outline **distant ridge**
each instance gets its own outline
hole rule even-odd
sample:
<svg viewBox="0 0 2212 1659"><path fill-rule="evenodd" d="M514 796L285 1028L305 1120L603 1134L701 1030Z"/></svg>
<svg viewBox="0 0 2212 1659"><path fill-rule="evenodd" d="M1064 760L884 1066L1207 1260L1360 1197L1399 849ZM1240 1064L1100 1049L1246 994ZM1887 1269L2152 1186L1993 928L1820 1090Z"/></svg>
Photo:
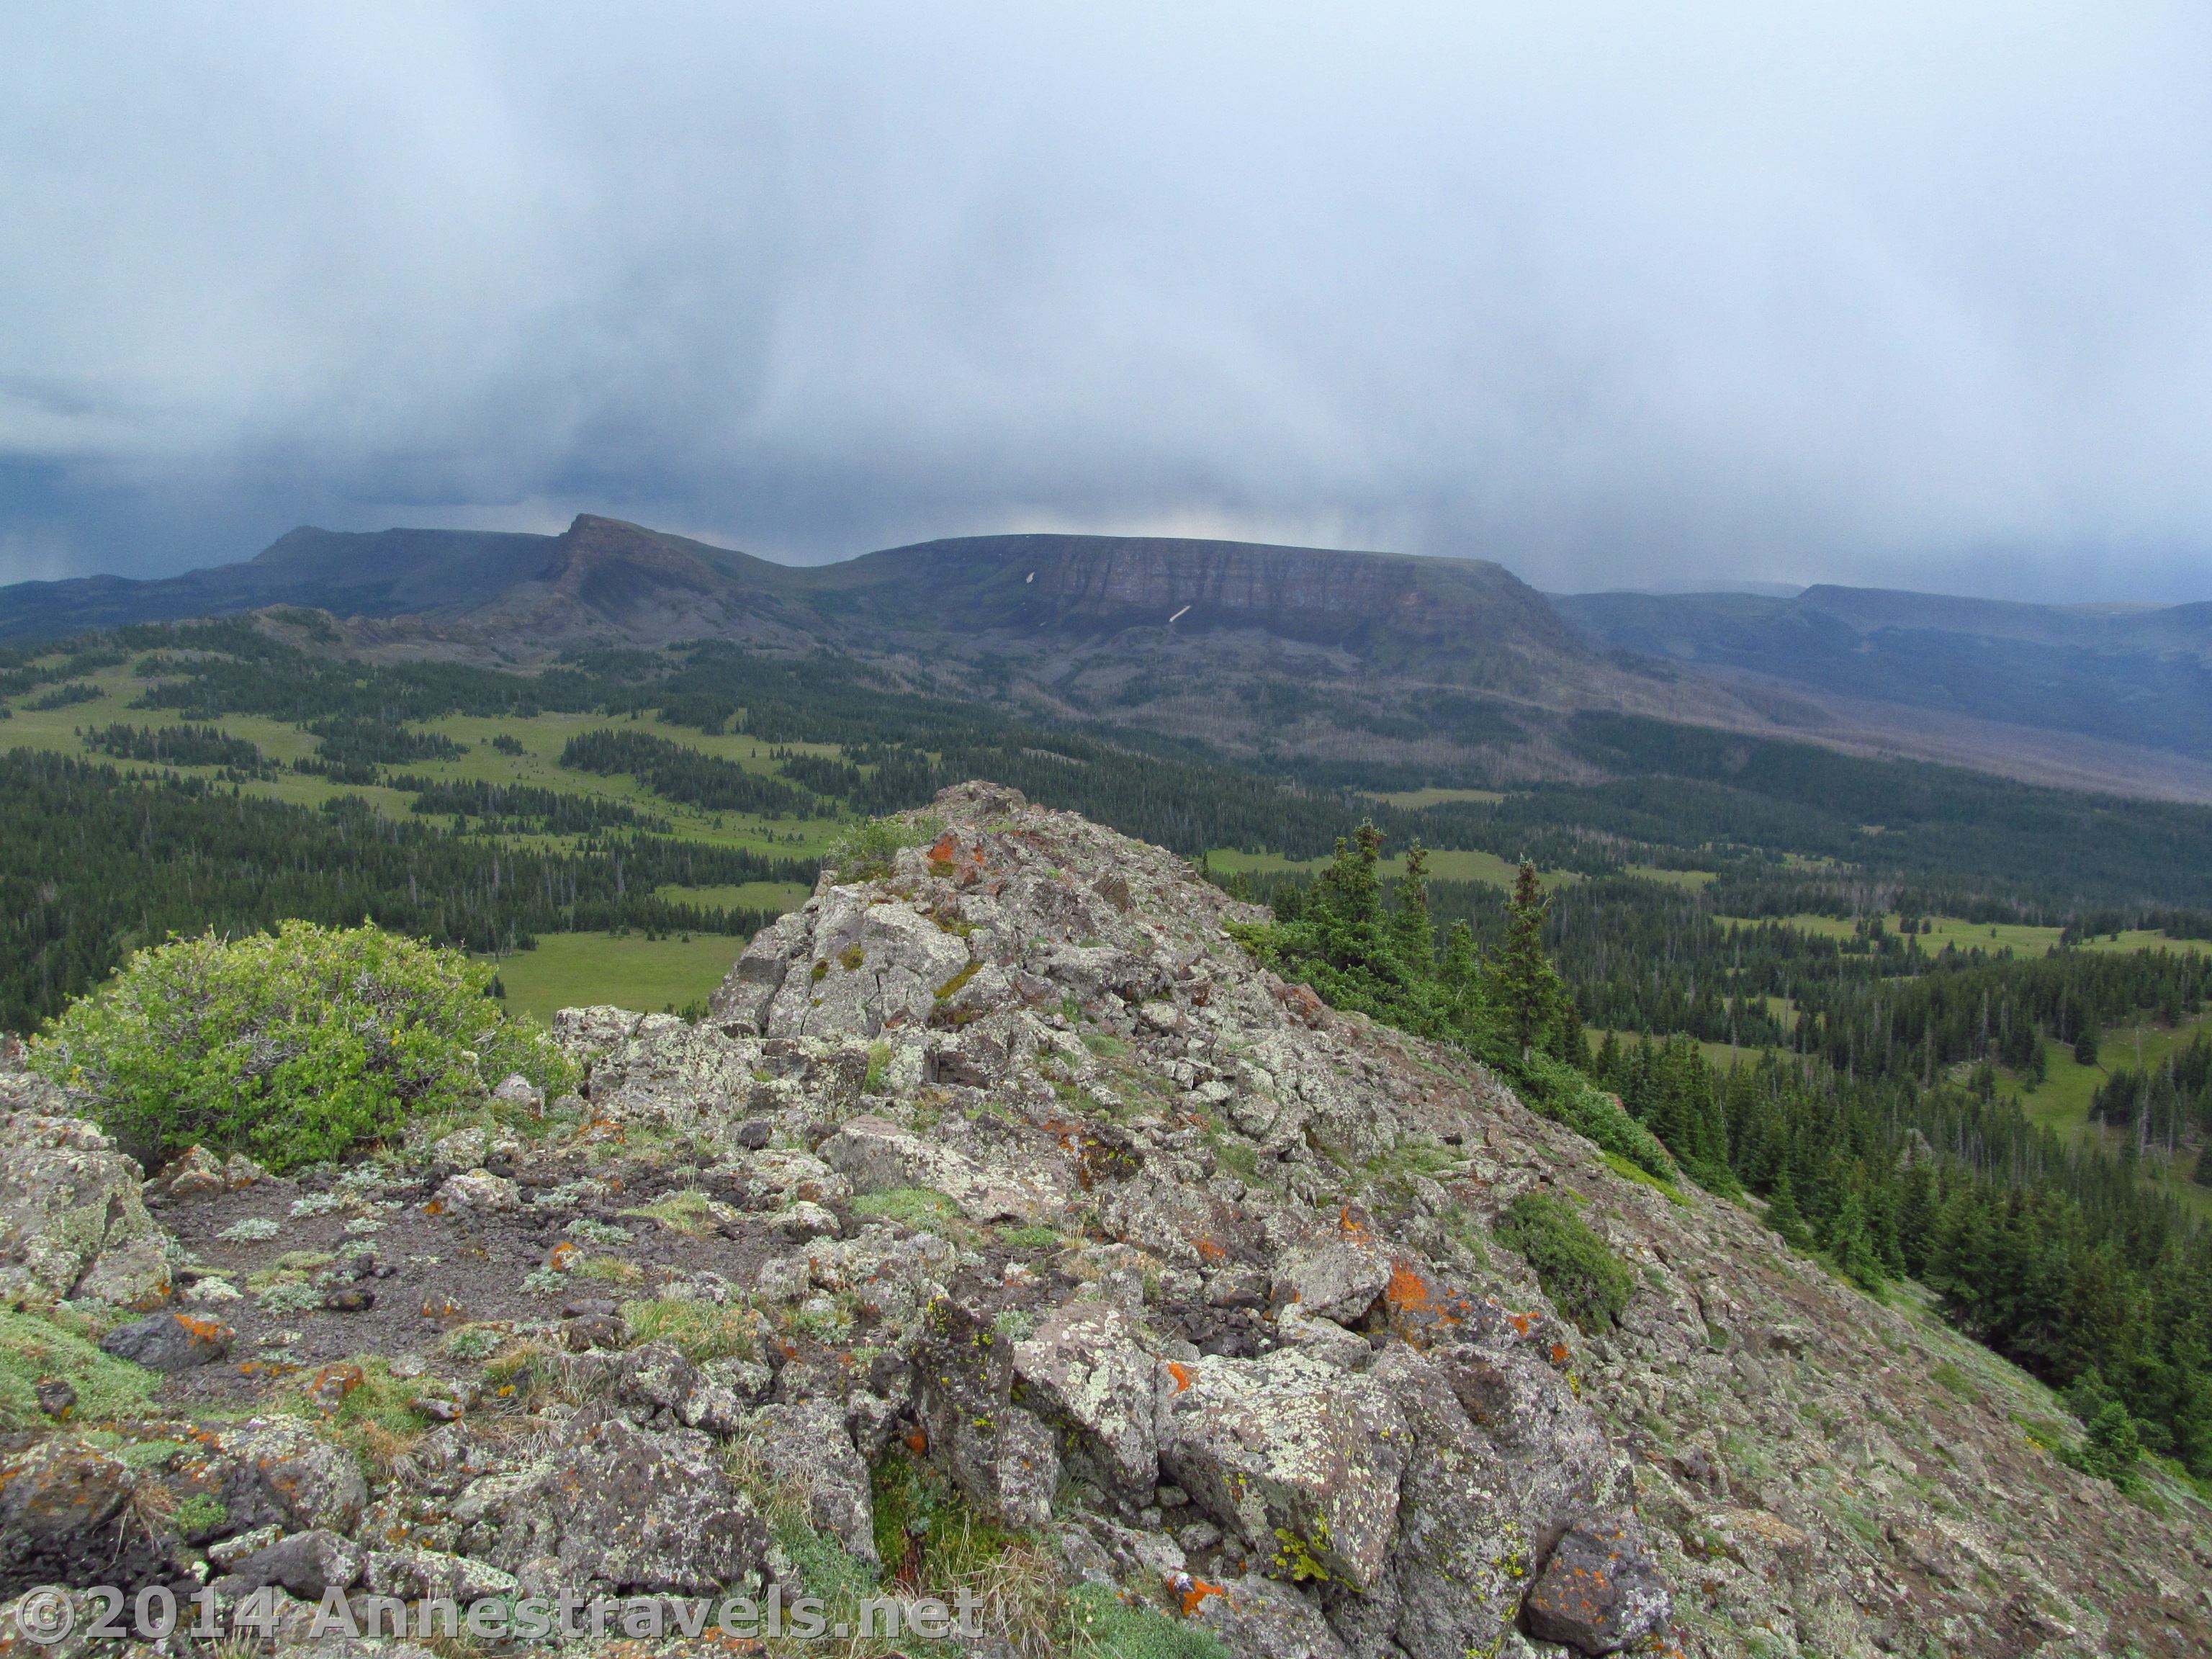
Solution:
<svg viewBox="0 0 2212 1659"><path fill-rule="evenodd" d="M0 587L0 640L55 637L90 629L302 605L344 622L350 652L529 665L591 644L650 648L711 640L782 652L826 648L879 660L895 679L1018 703L1044 717L1106 724L1229 753L1504 779L1584 775L1559 717L1595 709L1992 769L2033 781L2182 799L2212 799L2212 606L2044 606L1821 585L1789 597L1744 592L1544 596L1495 562L1218 540L1044 533L952 538L891 548L830 565L795 568L615 519L583 514L558 536L429 529L290 532L252 559L153 582L101 577Z"/></svg>
<svg viewBox="0 0 2212 1659"><path fill-rule="evenodd" d="M2212 602L2164 606L2057 606L1820 585L1789 599L1738 593L1659 595L1620 592L1553 597L1553 606L1595 648L1674 663L1739 685L1751 677L1784 686L2212 757Z"/></svg>

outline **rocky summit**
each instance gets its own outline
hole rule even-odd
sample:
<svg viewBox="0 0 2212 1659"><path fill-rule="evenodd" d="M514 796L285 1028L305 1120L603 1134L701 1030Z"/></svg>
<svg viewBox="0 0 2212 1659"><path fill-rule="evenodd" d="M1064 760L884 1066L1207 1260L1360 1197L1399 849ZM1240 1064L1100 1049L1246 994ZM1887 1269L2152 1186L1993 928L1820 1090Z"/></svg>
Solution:
<svg viewBox="0 0 2212 1659"><path fill-rule="evenodd" d="M5 1076L0 1285L55 1346L83 1348L77 1386L41 1378L34 1424L0 1437L0 1593L104 1583L274 1595L280 1650L344 1650L306 1632L320 1597L842 1592L877 1583L939 1595L974 1584L988 1610L975 1653L1227 1654L1239 1659L1459 1659L1467 1654L2176 1654L2212 1651L2212 1516L2161 1474L2129 1496L2052 1455L2081 1432L2049 1392L1954 1334L1910 1294L1874 1301L1782 1243L1749 1206L1655 1181L1531 1110L1467 1057L1346 1013L1255 967L1226 927L1261 920L1165 852L975 783L902 820L905 845L826 874L811 899L755 938L698 1023L599 1006L564 1012L556 1031L586 1077L579 1095L548 1103L515 1079L464 1121L430 1123L375 1158L285 1181L201 1153L146 1185L48 1084ZM1494 1230L1528 1194L1563 1204L1628 1273L1616 1316L1550 1288ZM0 1652L30 1651L10 1606L0 1611Z"/></svg>

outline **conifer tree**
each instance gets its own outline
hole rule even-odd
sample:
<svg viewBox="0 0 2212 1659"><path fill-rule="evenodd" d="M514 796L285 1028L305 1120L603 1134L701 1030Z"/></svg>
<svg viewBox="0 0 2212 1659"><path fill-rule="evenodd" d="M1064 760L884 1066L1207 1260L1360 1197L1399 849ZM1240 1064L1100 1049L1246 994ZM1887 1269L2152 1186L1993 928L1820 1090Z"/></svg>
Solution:
<svg viewBox="0 0 2212 1659"><path fill-rule="evenodd" d="M1534 866L1525 860L1520 865L1513 895L1507 903L1508 921L1506 937L1489 967L1486 995L1524 1064L1555 1016L1565 991L1543 946L1542 929L1550 899L1541 890Z"/></svg>

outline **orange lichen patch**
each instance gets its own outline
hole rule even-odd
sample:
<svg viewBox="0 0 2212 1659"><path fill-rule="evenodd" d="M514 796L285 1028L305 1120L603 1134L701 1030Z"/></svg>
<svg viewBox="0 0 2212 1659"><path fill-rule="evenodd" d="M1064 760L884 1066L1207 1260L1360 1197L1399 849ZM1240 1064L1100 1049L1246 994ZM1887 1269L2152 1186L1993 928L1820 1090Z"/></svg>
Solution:
<svg viewBox="0 0 2212 1659"><path fill-rule="evenodd" d="M1565 1342L1554 1342L1551 1346L1549 1352L1550 1362L1556 1367L1564 1367L1569 1361L1571 1352Z"/></svg>
<svg viewBox="0 0 2212 1659"><path fill-rule="evenodd" d="M1392 1312L1403 1315L1421 1314L1437 1310L1435 1289L1427 1279L1410 1262L1399 1258L1392 1262L1391 1274L1383 1293L1386 1304Z"/></svg>
<svg viewBox="0 0 2212 1659"><path fill-rule="evenodd" d="M422 1206L422 1213L430 1216L437 1216L445 1212L446 1206L441 1200L434 1199Z"/></svg>
<svg viewBox="0 0 2212 1659"><path fill-rule="evenodd" d="M1181 1597L1181 1613L1187 1619L1195 1616L1209 1596L1226 1595L1226 1587L1195 1579L1190 1588L1183 1592Z"/></svg>
<svg viewBox="0 0 2212 1659"><path fill-rule="evenodd" d="M957 844L952 834L948 831L927 849L927 857L930 862L951 865L957 856Z"/></svg>
<svg viewBox="0 0 2212 1659"><path fill-rule="evenodd" d="M1533 1321L1529 1315L1518 1312L1509 1314L1509 1319L1516 1334L1526 1336L1532 1328Z"/></svg>
<svg viewBox="0 0 2212 1659"><path fill-rule="evenodd" d="M1364 1212L1355 1206L1347 1205L1340 1210L1338 1223L1341 1235L1349 1242L1358 1243L1370 1243L1373 1238L1372 1228Z"/></svg>
<svg viewBox="0 0 2212 1659"><path fill-rule="evenodd" d="M1191 1243L1202 1261L1210 1263L1217 1263L1231 1260L1231 1254L1226 1248L1212 1237L1201 1235L1192 1238Z"/></svg>
<svg viewBox="0 0 2212 1659"><path fill-rule="evenodd" d="M361 1366L347 1364L334 1364L324 1366L306 1386L304 1393L321 1410L328 1413L337 1410L346 1397L366 1382L365 1373Z"/></svg>
<svg viewBox="0 0 2212 1659"><path fill-rule="evenodd" d="M904 1437L904 1443L910 1452L918 1456L926 1455L928 1448L928 1436L924 1429L917 1427L909 1431Z"/></svg>
<svg viewBox="0 0 2212 1659"><path fill-rule="evenodd" d="M581 1253L580 1247L572 1242L565 1241L556 1245L547 1258L547 1267L554 1272L567 1272L572 1269Z"/></svg>
<svg viewBox="0 0 2212 1659"><path fill-rule="evenodd" d="M219 1322L187 1314L179 1313L173 1316L179 1325L198 1340L211 1343L222 1341L234 1334L228 1328Z"/></svg>
<svg viewBox="0 0 2212 1659"><path fill-rule="evenodd" d="M1175 1382L1177 1394L1188 1390L1193 1382L1193 1374L1188 1367L1181 1362L1170 1361L1167 1363L1167 1370Z"/></svg>

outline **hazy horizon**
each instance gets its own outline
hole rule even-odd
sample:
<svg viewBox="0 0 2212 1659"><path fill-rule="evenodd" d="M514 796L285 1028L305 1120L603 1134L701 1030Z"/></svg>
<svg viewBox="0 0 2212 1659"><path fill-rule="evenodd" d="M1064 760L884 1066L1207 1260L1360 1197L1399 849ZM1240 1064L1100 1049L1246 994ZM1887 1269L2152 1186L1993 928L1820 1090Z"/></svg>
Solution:
<svg viewBox="0 0 2212 1659"><path fill-rule="evenodd" d="M633 15L490 4L329 14L270 6L0 17L0 203L12 228L0 275L0 582L103 573L155 576L248 557L292 526L557 530L587 509L798 564L945 536L1030 530L1211 536L1492 559L1550 592L1850 585L2063 603L2212 599L2212 15L2183 5L1874 7L1817 16L1730 3L1677 10L1285 8L724 8L677 3Z"/></svg>

